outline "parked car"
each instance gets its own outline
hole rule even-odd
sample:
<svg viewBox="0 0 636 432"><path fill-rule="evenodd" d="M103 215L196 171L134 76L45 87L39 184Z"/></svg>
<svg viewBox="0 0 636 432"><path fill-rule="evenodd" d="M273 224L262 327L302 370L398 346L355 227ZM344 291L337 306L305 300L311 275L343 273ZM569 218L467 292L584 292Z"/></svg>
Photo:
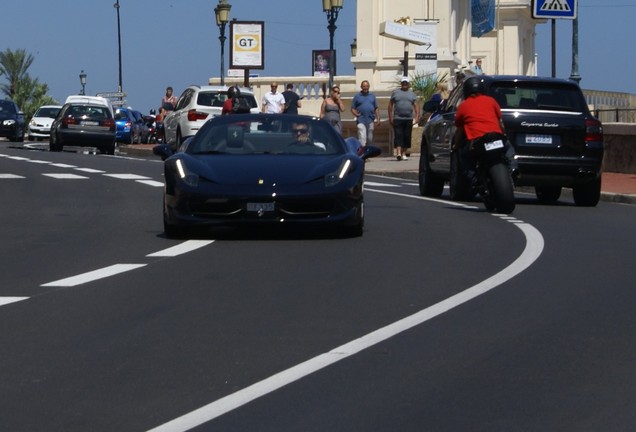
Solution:
<svg viewBox="0 0 636 432"><path fill-rule="evenodd" d="M602 162L604 151L602 125L591 113L581 90L573 80L520 76L482 76L486 93L495 98L499 103L507 137L515 149L520 176L516 181L516 186L534 186L538 200L549 204L558 200L564 187L572 188L575 204L582 206L595 206L600 199ZM454 121L456 109L464 98L462 85L453 90L446 102L439 106L426 123L423 130L419 171L419 187L422 195L441 196L445 181L450 181L452 198L454 185L465 184L466 180L458 177L463 175L456 152L451 151L455 128Z"/></svg>
<svg viewBox="0 0 636 432"><path fill-rule="evenodd" d="M116 141L125 144L132 144L141 142L141 129L131 109L122 107L118 107L115 111L116 133Z"/></svg>
<svg viewBox="0 0 636 432"><path fill-rule="evenodd" d="M190 229L201 227L253 225L285 226L296 225L327 225L342 229L346 235L359 236L363 233L364 216L363 205L363 186L365 159L379 155L381 149L369 145L363 148L355 138L343 139L328 122L307 116L250 113L214 117L202 126L195 136L188 139L175 154L170 144L157 145L153 150L164 159L164 230L168 237L187 236Z"/></svg>
<svg viewBox="0 0 636 432"><path fill-rule="evenodd" d="M8 138L11 142L20 142L24 141L25 126L24 113L19 108L16 103L10 100L0 100L0 137Z"/></svg>
<svg viewBox="0 0 636 432"><path fill-rule="evenodd" d="M115 148L115 137L116 131L113 110L109 101L103 97L85 96L69 96L55 119L52 123L49 144L50 151L62 151L64 146L70 145L84 147L96 147L101 153L114 154Z"/></svg>
<svg viewBox="0 0 636 432"><path fill-rule="evenodd" d="M141 112L136 110L132 110L132 113L135 119L139 129L139 137L137 143L148 143L149 141L150 129L148 124L144 117L144 116Z"/></svg>
<svg viewBox="0 0 636 432"><path fill-rule="evenodd" d="M191 85L181 95L178 100L175 110L169 113L164 120L165 136L166 143L173 145L175 148L183 143L186 138L194 135L208 119L221 115L223 104L227 98L228 86L205 86ZM251 108L251 112L256 113L260 112L258 105L253 93L248 89L240 88L241 96L239 97L246 99Z"/></svg>
<svg viewBox="0 0 636 432"><path fill-rule="evenodd" d="M51 125L62 107L59 105L44 105L37 109L29 123L29 139L39 141L44 139L49 140Z"/></svg>

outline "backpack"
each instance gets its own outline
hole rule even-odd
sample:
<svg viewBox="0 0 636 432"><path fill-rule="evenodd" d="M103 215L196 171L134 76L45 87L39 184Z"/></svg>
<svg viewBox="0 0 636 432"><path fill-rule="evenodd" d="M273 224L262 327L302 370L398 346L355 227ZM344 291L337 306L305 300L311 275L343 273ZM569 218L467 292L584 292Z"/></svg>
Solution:
<svg viewBox="0 0 636 432"><path fill-rule="evenodd" d="M250 113L251 108L247 100L243 97L237 96L239 97L233 97L232 102L232 113L234 114L245 113Z"/></svg>

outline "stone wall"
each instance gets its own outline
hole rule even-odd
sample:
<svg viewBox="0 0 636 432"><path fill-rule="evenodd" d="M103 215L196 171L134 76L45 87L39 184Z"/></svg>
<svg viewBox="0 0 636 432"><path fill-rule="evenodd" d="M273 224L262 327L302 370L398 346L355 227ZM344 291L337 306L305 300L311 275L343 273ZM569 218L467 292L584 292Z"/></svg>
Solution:
<svg viewBox="0 0 636 432"><path fill-rule="evenodd" d="M636 173L636 124L618 123L607 123L603 125L605 150L604 161L604 171L608 172L625 173L633 174Z"/></svg>

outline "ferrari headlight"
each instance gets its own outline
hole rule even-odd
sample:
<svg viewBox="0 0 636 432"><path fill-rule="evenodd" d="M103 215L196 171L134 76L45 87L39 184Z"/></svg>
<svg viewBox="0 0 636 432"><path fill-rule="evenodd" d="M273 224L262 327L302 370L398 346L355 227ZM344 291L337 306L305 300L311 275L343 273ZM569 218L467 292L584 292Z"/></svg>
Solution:
<svg viewBox="0 0 636 432"><path fill-rule="evenodd" d="M348 159L342 163L337 171L326 175L325 178L325 186L328 187L333 186L337 184L345 177L348 172L352 162Z"/></svg>
<svg viewBox="0 0 636 432"><path fill-rule="evenodd" d="M194 187L198 187L199 176L189 171L184 163L181 159L177 159L175 163L177 172L179 177L182 181L190 186Z"/></svg>
<svg viewBox="0 0 636 432"><path fill-rule="evenodd" d="M10 120L4 120L3 123L4 126L10 126L16 123L16 121L12 119L8 119Z"/></svg>

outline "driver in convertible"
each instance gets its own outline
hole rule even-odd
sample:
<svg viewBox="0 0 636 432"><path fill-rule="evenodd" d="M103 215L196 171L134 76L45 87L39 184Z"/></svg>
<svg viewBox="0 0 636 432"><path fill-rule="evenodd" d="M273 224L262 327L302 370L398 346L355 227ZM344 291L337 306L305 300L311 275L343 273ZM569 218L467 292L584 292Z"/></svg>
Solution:
<svg viewBox="0 0 636 432"><path fill-rule="evenodd" d="M463 88L464 100L457 109L455 117L455 124L457 128L454 138L453 149L460 151L462 164L470 177L474 177L474 162L468 153L472 141L484 138L487 135L498 135L503 139L506 150L505 154L512 177L516 180L519 176L517 164L514 158L514 148L505 137L501 108L494 98L485 94L483 79L478 76L472 76L464 81Z"/></svg>
<svg viewBox="0 0 636 432"><path fill-rule="evenodd" d="M311 129L309 124L300 122L294 122L291 127L291 131L293 140L289 145L291 150L296 153L318 153L326 150L326 146L322 143L314 142L311 136Z"/></svg>

